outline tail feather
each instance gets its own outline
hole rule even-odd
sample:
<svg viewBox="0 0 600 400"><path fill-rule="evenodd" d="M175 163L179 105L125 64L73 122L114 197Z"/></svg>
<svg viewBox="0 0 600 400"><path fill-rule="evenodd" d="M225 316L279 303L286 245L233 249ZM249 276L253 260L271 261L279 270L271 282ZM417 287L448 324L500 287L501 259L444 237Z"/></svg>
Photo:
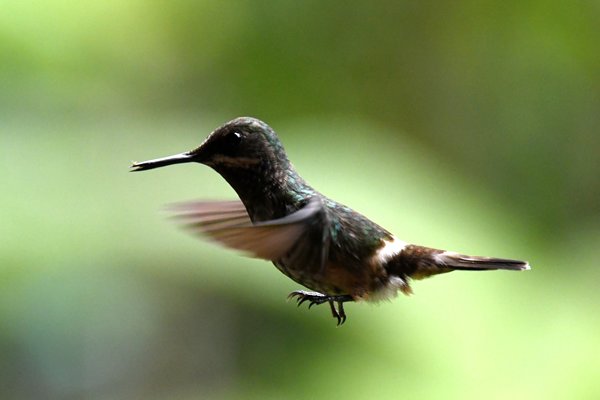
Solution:
<svg viewBox="0 0 600 400"><path fill-rule="evenodd" d="M435 262L441 266L450 268L456 270L496 270L500 269L507 270L513 270L518 271L531 269L527 261L488 257L472 256L464 255L452 252L444 251L433 256Z"/></svg>
<svg viewBox="0 0 600 400"><path fill-rule="evenodd" d="M521 271L530 269L529 263L525 261L510 259L464 255L454 252L447 251L410 244L405 244L399 252L395 248L392 256L384 260L386 269L391 276L399 278L393 286L409 296L412 292L409 281L423 279L432 276L458 270L472 271L493 270L506 270ZM385 246L382 251L386 250Z"/></svg>
<svg viewBox="0 0 600 400"><path fill-rule="evenodd" d="M472 271L491 270L511 270L518 271L531 269L529 265L526 261L508 259L465 255L454 252L447 251L415 245L406 245L403 249L389 260L387 264L388 271L392 274L402 277L408 277L414 279L422 279L434 275L450 272L454 270L468 270Z"/></svg>

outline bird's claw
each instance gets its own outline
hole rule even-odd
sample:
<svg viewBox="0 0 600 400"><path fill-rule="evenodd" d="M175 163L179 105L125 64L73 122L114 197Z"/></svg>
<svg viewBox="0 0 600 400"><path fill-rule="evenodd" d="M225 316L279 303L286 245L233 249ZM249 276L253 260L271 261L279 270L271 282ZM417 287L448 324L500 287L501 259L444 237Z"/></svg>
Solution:
<svg viewBox="0 0 600 400"><path fill-rule="evenodd" d="M344 310L343 303L347 301L353 301L352 297L348 295L332 296L327 295L316 292L311 292L299 290L293 292L288 295L288 299L296 298L297 303L297 307L307 301L309 302L308 308L310 309L313 305L318 305L327 302L329 303L332 314L333 317L337 319L337 325L339 326L345 323L347 317ZM337 303L337 309L335 304L335 303Z"/></svg>
<svg viewBox="0 0 600 400"><path fill-rule="evenodd" d="M337 310L336 308L333 301L329 302L331 308L332 316L337 319L337 326L339 326L345 323L346 319L346 315L343 308L343 304L342 302L338 302L338 306Z"/></svg>
<svg viewBox="0 0 600 400"><path fill-rule="evenodd" d="M309 308L315 304L321 304L328 301L328 296L317 292L311 292L298 290L293 292L288 295L288 299L296 298L298 306L307 301L310 301Z"/></svg>

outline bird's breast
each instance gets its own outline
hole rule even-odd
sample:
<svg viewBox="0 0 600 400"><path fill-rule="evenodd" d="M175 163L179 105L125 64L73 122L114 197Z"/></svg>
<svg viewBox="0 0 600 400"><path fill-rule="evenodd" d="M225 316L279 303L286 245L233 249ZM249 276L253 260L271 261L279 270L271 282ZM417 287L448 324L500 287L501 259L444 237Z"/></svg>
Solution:
<svg viewBox="0 0 600 400"><path fill-rule="evenodd" d="M310 289L324 294L333 295L350 295L356 298L368 297L369 293L376 291L383 286L388 278L384 269L368 260L360 262L355 261L346 263L333 261L329 260L324 266L299 266L289 265L284 262L274 262L277 268L286 275L298 283Z"/></svg>

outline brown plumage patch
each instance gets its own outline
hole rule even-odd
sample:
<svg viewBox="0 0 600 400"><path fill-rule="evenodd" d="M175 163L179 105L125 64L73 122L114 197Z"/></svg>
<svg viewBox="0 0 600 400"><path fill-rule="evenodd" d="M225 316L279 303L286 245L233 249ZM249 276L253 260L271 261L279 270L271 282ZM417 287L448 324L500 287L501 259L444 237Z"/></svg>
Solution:
<svg viewBox="0 0 600 400"><path fill-rule="evenodd" d="M434 275L451 271L451 269L436 264L433 256L443 253L443 250L434 249L415 245L408 245L396 256L388 262L388 269L391 274L403 277L407 277L418 280Z"/></svg>

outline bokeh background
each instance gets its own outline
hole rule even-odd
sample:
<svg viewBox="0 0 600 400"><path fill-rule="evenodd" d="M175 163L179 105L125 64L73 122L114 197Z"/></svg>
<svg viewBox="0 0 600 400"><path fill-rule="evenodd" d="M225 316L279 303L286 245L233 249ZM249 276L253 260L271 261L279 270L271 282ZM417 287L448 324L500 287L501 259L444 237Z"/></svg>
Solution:
<svg viewBox="0 0 600 400"><path fill-rule="evenodd" d="M395 1L370 2L322 1L111 1L93 2L4 0L0 12L0 182L0 397L4 399L365 399L588 399L600 397L600 23L600 4L596 1L469 1L447 2ZM338 329L325 307L297 308L285 296L299 287L266 262L246 258L186 235L167 219L162 205L183 200L236 197L224 181L209 168L192 164L133 174L128 172L129 162L173 154L193 148L215 127L241 114L261 117L277 130L298 170L320 191L364 213L407 241L469 253L527 259L534 266L532 272L454 273L414 283L415 295L376 305L348 304L349 321Z"/></svg>

